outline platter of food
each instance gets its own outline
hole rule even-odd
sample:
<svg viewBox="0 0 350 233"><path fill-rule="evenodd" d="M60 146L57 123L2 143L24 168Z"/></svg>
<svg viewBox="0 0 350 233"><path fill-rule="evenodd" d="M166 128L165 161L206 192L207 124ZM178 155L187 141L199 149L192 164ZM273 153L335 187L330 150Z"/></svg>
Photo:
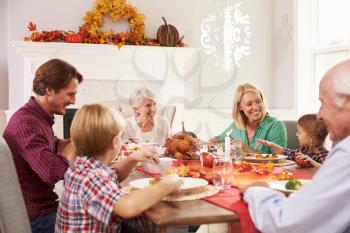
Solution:
<svg viewBox="0 0 350 233"><path fill-rule="evenodd" d="M181 186L181 190L185 190L202 187L208 185L208 181L205 180L200 178L182 177L178 178L180 179L184 182L183 183ZM129 185L134 188L139 189L149 187L159 182L159 179L155 178L144 178L135 180L129 182Z"/></svg>
<svg viewBox="0 0 350 233"><path fill-rule="evenodd" d="M269 183L270 188L287 193L291 193L295 192L299 190L311 182L311 180L309 179L302 179L298 180L284 180L272 182Z"/></svg>
<svg viewBox="0 0 350 233"><path fill-rule="evenodd" d="M243 160L254 163L265 162L263 163L270 162L276 162L283 159L286 159L287 157L286 155L276 154L248 154L243 157Z"/></svg>

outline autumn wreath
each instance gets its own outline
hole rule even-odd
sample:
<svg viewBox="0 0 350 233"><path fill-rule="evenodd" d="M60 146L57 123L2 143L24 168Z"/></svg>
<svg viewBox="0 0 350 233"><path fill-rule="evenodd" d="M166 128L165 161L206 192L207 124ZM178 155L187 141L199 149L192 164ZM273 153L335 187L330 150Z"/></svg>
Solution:
<svg viewBox="0 0 350 233"><path fill-rule="evenodd" d="M84 29L92 35L97 36L103 34L101 30L104 24L104 16L109 15L114 23L118 22L122 19L126 19L129 23L130 29L130 34L134 37L133 40L140 40L144 37L145 31L144 16L143 14L139 14L136 8L128 4L127 5L125 0L96 0L93 7L92 11L86 13L84 17L84 23L81 30ZM114 34L111 31L110 34Z"/></svg>

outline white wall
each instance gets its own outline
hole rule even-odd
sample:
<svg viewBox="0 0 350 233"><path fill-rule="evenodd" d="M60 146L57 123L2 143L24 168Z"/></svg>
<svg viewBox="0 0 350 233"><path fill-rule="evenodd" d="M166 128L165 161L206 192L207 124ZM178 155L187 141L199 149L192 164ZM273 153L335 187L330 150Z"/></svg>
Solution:
<svg viewBox="0 0 350 233"><path fill-rule="evenodd" d="M8 35L7 6L7 1L3 0L1 0L0 3L0 26L1 30L0 39L0 109L7 109L8 105L8 85L7 64L7 53Z"/></svg>
<svg viewBox="0 0 350 233"><path fill-rule="evenodd" d="M279 55L281 47L276 47L276 37L279 27L281 16L286 13L293 23L293 15L292 0L279 1L275 0L244 0L242 4L241 10L250 16L251 26L251 55L241 60L241 66L235 75L223 71L214 67L212 62L202 54L200 58L200 63L186 83L185 100L200 99L197 104L188 106L188 114L186 118L190 123L198 120L198 114L204 122L201 127L205 128L208 121L217 129L221 130L224 125L231 121L230 113L234 89L242 82L252 82L261 88L270 108L276 109L295 109L295 94L293 66L293 41L282 59ZM8 28L8 40L4 34L0 34L0 40L5 42L22 39L30 34L26 27L29 21L36 23L39 30L52 30L57 29L77 31L79 26L83 23L82 18L85 12L91 9L94 0L65 0L57 1L35 0L1 0L1 4L7 5L8 22L4 21ZM192 47L200 48L200 27L202 19L212 12L215 6L215 1L211 0L128 0L129 3L137 7L146 17L146 26L147 36L154 38L158 27L163 23L161 17L165 17L169 23L175 25L179 31L185 37L184 41ZM0 108L18 109L23 103L16 101L16 96L22 94L17 91L21 86L21 82L11 82L7 93L7 85L0 85L0 91L1 99ZM23 76L23 59L13 48L9 47L9 51L7 57L8 61L9 79L18 80ZM0 60L0 82L7 83L7 77L1 79L2 73L7 73L6 66L6 61ZM218 119L208 117L216 114ZM1 11L5 11L6 7L0 7ZM234 0L235 4L241 1Z"/></svg>

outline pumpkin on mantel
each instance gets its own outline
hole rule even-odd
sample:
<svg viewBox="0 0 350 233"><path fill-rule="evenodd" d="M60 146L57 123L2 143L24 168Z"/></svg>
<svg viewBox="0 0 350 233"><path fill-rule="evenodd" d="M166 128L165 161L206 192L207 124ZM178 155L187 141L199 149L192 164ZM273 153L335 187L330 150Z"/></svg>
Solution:
<svg viewBox="0 0 350 233"><path fill-rule="evenodd" d="M82 41L82 36L80 34L76 33L69 33L71 34L66 34L65 37L65 41L69 43L81 43Z"/></svg>
<svg viewBox="0 0 350 233"><path fill-rule="evenodd" d="M161 25L158 29L157 34L157 38L161 46L163 46L176 47L177 43L179 40L179 33L175 26L168 24L167 23L164 17L162 17L163 21L164 21L165 25Z"/></svg>

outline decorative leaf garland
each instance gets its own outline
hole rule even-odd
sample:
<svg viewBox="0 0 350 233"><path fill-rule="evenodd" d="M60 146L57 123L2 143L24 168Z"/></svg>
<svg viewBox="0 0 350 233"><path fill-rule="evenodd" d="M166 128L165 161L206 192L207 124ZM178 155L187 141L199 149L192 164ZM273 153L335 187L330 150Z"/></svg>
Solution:
<svg viewBox="0 0 350 233"><path fill-rule="evenodd" d="M150 39L145 36L145 23L144 25L145 16L139 13L136 8L126 3L126 0L96 0L91 11L88 12L83 16L84 24L79 27L79 32L77 33L70 31L68 32L60 30L46 31L38 32L36 25L31 22L29 23L28 28L32 34L28 37L24 37L25 41L54 42L84 43L103 44L112 44L120 47L123 45L145 45L158 46L160 45L157 39ZM129 22L130 32L125 32L115 33L111 30L108 32L103 32L102 28L104 24L104 16L109 15L114 23L118 22L122 19L126 19ZM176 45L180 47L184 47L188 46L181 41ZM73 41L72 38L76 38Z"/></svg>

